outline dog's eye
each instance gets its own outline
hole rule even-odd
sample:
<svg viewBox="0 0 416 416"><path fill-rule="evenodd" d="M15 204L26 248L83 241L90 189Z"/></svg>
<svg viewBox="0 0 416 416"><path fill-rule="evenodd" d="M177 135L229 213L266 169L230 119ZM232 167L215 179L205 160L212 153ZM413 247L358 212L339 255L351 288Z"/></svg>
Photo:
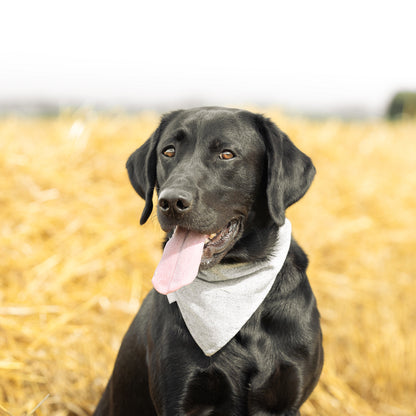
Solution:
<svg viewBox="0 0 416 416"><path fill-rule="evenodd" d="M234 153L228 150L225 150L220 153L219 158L222 160L227 160L231 159L235 157Z"/></svg>
<svg viewBox="0 0 416 416"><path fill-rule="evenodd" d="M174 157L176 152L175 148L173 146L169 146L162 151L163 155L170 158Z"/></svg>

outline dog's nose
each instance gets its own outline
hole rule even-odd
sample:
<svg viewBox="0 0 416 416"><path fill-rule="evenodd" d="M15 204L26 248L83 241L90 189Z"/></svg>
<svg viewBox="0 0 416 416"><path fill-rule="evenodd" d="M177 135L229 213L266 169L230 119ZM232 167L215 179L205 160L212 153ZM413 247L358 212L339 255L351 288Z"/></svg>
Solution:
<svg viewBox="0 0 416 416"><path fill-rule="evenodd" d="M188 192L182 190L172 189L165 189L160 193L159 197L158 204L162 212L166 214L183 214L191 208L192 202L192 195Z"/></svg>

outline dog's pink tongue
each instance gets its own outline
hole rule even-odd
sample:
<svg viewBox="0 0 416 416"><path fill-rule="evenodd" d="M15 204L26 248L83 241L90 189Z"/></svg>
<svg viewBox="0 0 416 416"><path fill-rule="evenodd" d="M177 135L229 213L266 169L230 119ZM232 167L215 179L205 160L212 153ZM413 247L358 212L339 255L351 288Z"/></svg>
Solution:
<svg viewBox="0 0 416 416"><path fill-rule="evenodd" d="M161 259L155 271L152 281L154 287L160 294L167 294L175 291L182 287L191 283L197 275L201 260L204 244L207 236L178 227L177 227L173 235L165 246Z"/></svg>

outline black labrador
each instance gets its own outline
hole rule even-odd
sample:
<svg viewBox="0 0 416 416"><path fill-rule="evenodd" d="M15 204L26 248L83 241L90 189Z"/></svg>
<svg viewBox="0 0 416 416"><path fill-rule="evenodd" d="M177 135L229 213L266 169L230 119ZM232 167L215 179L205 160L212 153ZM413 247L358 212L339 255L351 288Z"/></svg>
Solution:
<svg viewBox="0 0 416 416"><path fill-rule="evenodd" d="M307 256L294 239L289 237L288 254L266 297L234 337L216 353L206 356L188 330L176 301L170 303L165 295L153 290L147 296L124 338L110 379L94 415L167 415L220 415L224 416L299 415L299 408L316 386L323 366L323 354L319 312L306 274ZM203 246L200 264L202 270L218 265L255 264L266 260L271 256L279 231L285 221L285 209L303 196L312 182L315 172L311 159L299 150L275 124L263 116L243 110L213 107L174 111L163 117L159 126L150 138L130 156L126 166L132 186L146 203L139 223L144 224L152 213L152 198L155 187L159 197L157 211L159 223L169 238L177 227L207 236Z"/></svg>

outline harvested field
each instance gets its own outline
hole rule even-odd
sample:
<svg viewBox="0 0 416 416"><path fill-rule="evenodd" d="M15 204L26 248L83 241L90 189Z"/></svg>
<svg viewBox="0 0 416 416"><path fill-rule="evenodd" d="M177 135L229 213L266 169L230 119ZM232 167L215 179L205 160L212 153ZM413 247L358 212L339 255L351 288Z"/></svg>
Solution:
<svg viewBox="0 0 416 416"><path fill-rule="evenodd" d="M159 114L143 113L136 116L102 115L86 112L67 112L56 118L26 119L11 117L0 119L0 276L0 414L19 415L28 414L62 416L91 414L109 377L123 335L151 285L151 276L160 256L161 234L155 216L142 228L138 223L143 203L130 186L124 167L126 159L157 126ZM265 111L315 163L318 173L314 183L304 199L288 210L295 236L310 258L309 276L321 311L326 362L320 383L302 410L302 415L416 416L416 121L387 122L383 121L347 122L336 120L315 121L288 117L276 111Z"/></svg>

